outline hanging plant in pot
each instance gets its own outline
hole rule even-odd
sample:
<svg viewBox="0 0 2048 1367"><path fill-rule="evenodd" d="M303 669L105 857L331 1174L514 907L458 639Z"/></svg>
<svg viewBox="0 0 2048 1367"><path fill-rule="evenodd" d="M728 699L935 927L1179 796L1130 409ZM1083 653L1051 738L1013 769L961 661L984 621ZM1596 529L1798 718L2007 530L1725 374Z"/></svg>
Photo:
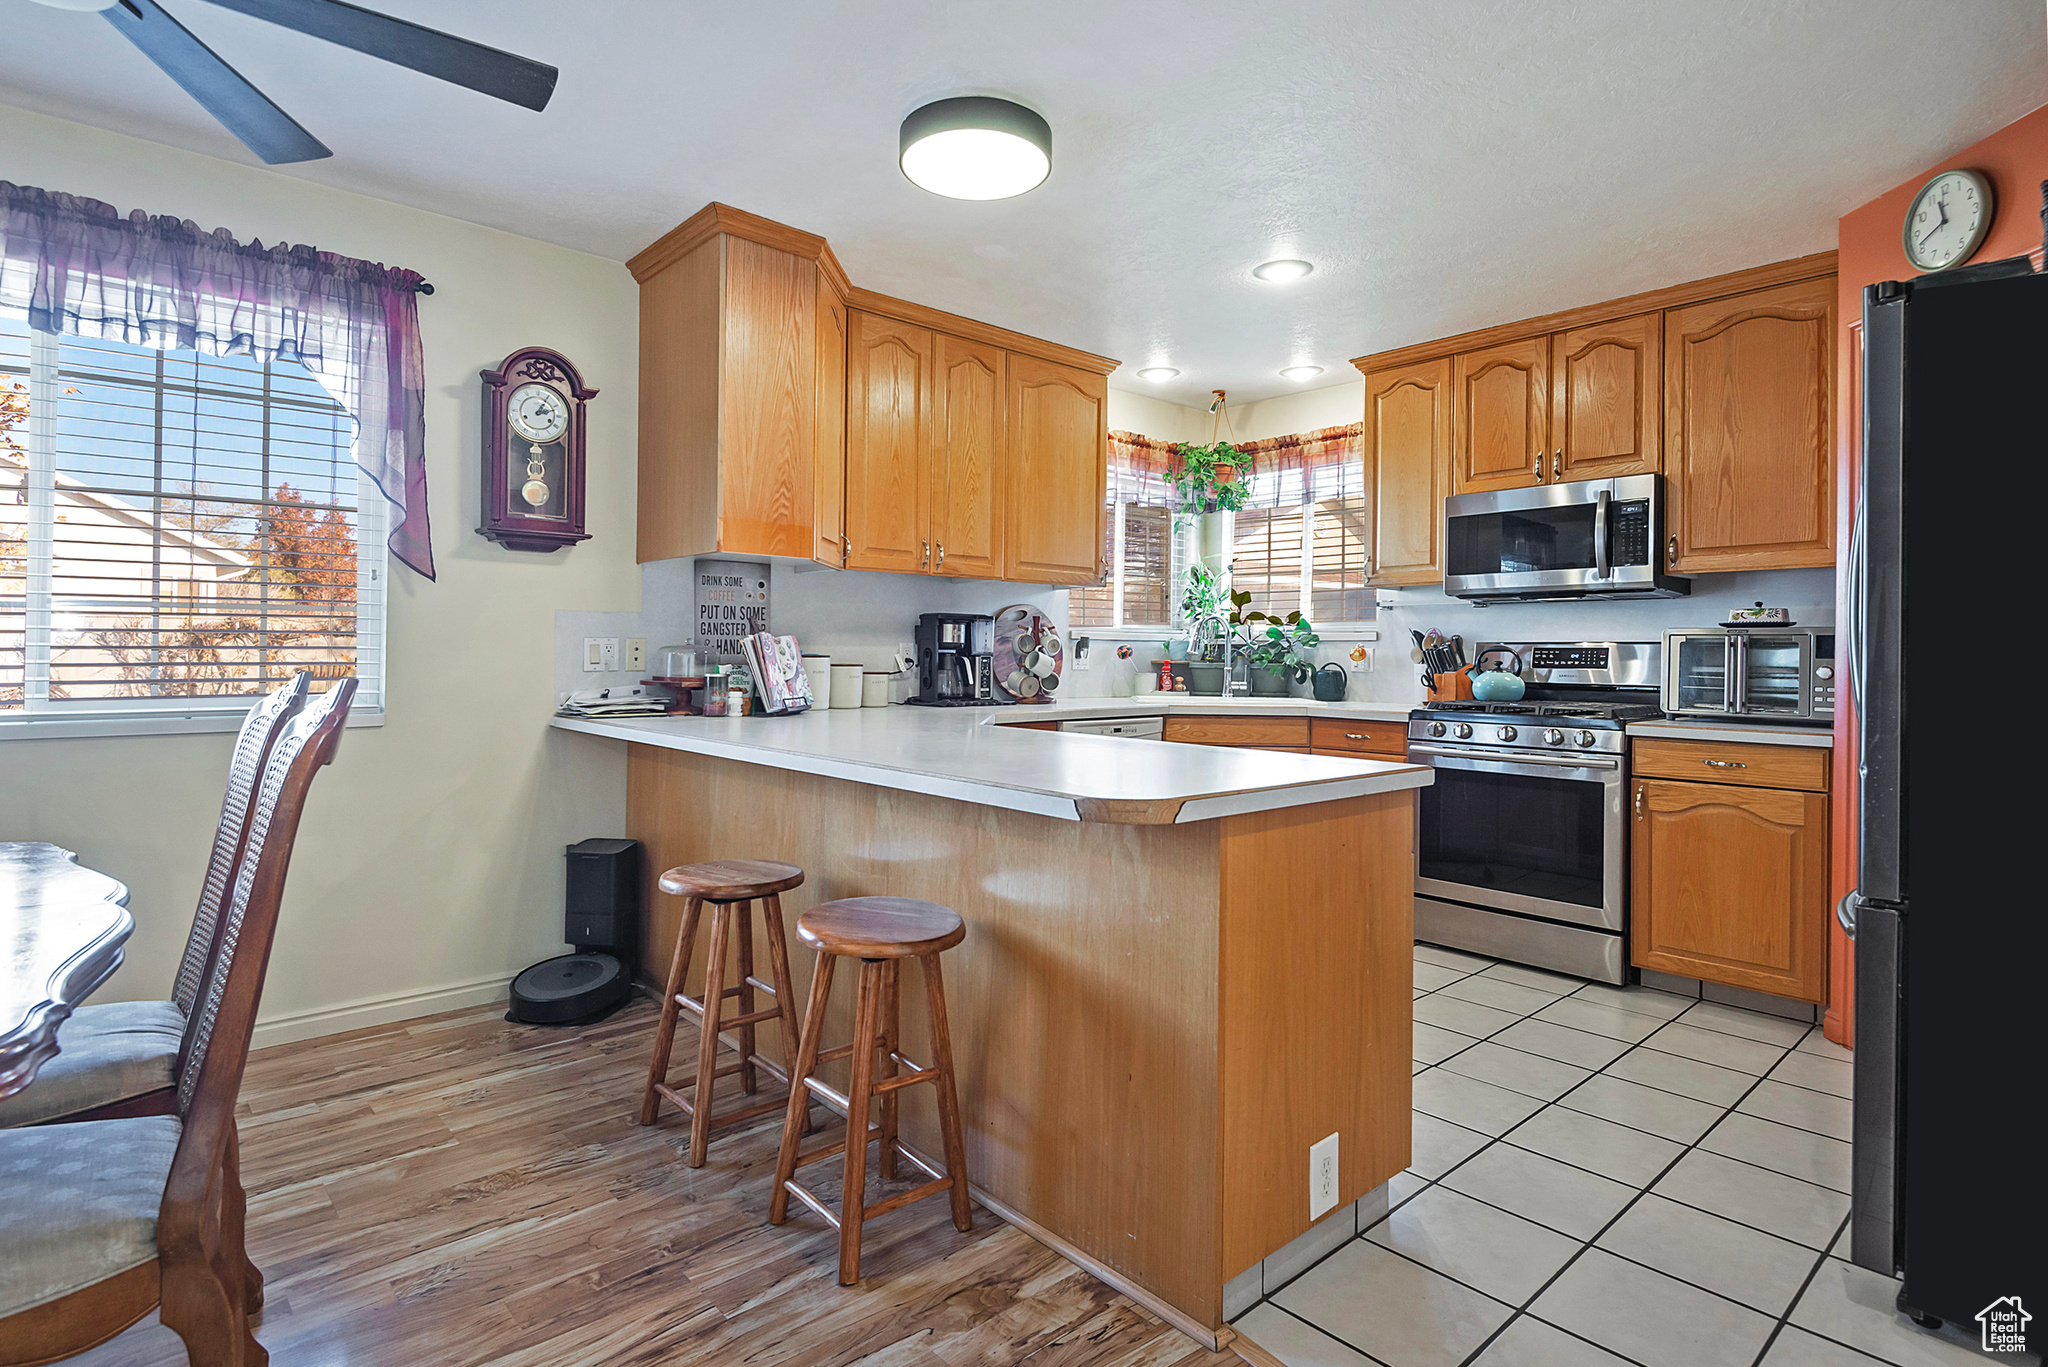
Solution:
<svg viewBox="0 0 2048 1367"><path fill-rule="evenodd" d="M1176 510L1183 514L1205 514L1223 511L1235 512L1243 508L1248 492L1246 483L1237 477L1242 454L1237 447L1227 442L1218 441L1206 446L1184 443L1175 448L1177 462L1168 475L1175 494Z"/></svg>

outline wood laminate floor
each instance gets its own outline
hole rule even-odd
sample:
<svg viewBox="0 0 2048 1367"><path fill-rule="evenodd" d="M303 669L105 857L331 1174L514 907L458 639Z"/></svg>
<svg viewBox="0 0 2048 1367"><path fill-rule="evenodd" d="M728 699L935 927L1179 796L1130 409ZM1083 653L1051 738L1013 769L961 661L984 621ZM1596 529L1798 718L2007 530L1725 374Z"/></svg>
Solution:
<svg viewBox="0 0 2048 1367"><path fill-rule="evenodd" d="M548 1030L505 1023L501 1007L455 1012L252 1054L240 1107L251 1255L268 1275L268 1303L256 1330L278 1367L447 1367L746 1363L934 1367L1028 1363L1035 1367L1191 1367L1239 1362L1234 1354L1212 1354L1067 1260L977 1206L971 1234L953 1230L942 1198L920 1201L868 1225L861 1286L836 1284L836 1235L808 1211L778 1229L765 1221L780 1121L770 1116L715 1136L706 1168L686 1167L687 1130L671 1112L652 1130L635 1123L656 1010L641 999L598 1026ZM75 1362L82 1367L176 1367L186 1362L180 1341L151 1318ZM695 1031L686 1023L678 1033L676 1059L695 1058Z"/></svg>

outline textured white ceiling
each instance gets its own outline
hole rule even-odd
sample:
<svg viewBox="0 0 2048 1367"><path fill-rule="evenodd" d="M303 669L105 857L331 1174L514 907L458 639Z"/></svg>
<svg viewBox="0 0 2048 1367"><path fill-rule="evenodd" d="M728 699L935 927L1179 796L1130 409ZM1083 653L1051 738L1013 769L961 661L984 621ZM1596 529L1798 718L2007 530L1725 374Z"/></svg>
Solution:
<svg viewBox="0 0 2048 1367"><path fill-rule="evenodd" d="M825 235L857 283L1125 360L1113 384L1192 404L1222 386L1239 402L1298 388L1275 373L1303 360L1327 367L1314 385L1352 378L1348 356L1834 246L1838 215L2048 99L2042 0L1596 0L1301 3L905 0L730 4L660 0L371 0L389 12L557 64L563 71L553 106L538 116L194 0L165 4L336 152L283 172L624 260L713 197ZM0 101L236 160L254 160L100 18L0 0ZM1041 189L1011 202L955 203L916 190L894 167L898 121L921 102L961 93L1005 94L1041 110L1055 129L1054 173ZM1288 288L1255 283L1248 268L1274 255L1309 257L1317 274ZM1136 381L1137 367L1164 362L1184 372L1166 387ZM272 237L261 223L229 223L238 235Z"/></svg>

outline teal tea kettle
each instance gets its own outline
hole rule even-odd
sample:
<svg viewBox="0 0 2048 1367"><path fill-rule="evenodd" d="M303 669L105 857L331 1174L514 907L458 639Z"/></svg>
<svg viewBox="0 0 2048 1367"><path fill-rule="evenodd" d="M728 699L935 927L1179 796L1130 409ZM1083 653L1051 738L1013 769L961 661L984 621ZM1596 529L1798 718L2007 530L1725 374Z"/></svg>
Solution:
<svg viewBox="0 0 2048 1367"><path fill-rule="evenodd" d="M1490 702L1510 702L1522 700L1527 687L1520 675L1522 661L1518 653L1508 647L1496 646L1481 651L1475 662L1475 671L1472 676L1473 698ZM1497 658L1502 653L1514 660L1512 671ZM1488 656L1496 657L1490 665L1484 664Z"/></svg>

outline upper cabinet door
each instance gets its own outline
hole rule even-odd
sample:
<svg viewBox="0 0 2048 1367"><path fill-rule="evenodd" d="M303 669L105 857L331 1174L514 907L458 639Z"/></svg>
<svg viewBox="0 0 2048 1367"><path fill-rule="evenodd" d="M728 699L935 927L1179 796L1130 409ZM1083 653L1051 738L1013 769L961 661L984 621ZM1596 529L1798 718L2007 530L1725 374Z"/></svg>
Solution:
<svg viewBox="0 0 2048 1367"><path fill-rule="evenodd" d="M1544 481L1550 461L1549 437L1551 393L1549 336L1537 336L1455 356L1454 492L1462 493L1527 487Z"/></svg>
<svg viewBox="0 0 2048 1367"><path fill-rule="evenodd" d="M933 333L874 314L850 311L849 324L853 339L848 358L845 482L845 534L850 544L845 560L847 568L912 573L927 572L932 561L924 471L930 442Z"/></svg>
<svg viewBox="0 0 2048 1367"><path fill-rule="evenodd" d="M1583 327L1553 336L1552 461L1549 477L1566 480L1602 479L1656 472L1660 469L1662 385L1662 318L1654 313Z"/></svg>
<svg viewBox="0 0 2048 1367"><path fill-rule="evenodd" d="M817 288L816 329L817 370L816 431L814 442L814 546L810 557L820 564L843 566L847 548L844 532L847 333L847 308L822 277Z"/></svg>
<svg viewBox="0 0 2048 1367"><path fill-rule="evenodd" d="M1004 472L1005 496L1004 580L1057 584L1097 584L1103 577L1106 476L1106 376L1012 352L1007 357L1007 411L1009 455Z"/></svg>
<svg viewBox="0 0 2048 1367"><path fill-rule="evenodd" d="M1374 585L1440 583L1443 577L1442 506L1449 482L1451 417L1452 360L1446 358L1366 376L1363 461L1372 540L1368 582Z"/></svg>
<svg viewBox="0 0 2048 1367"><path fill-rule="evenodd" d="M1665 465L1668 493L1667 565L1680 573L1825 566L1834 564L1833 459L1833 376L1836 280L1830 276L1671 310L1665 321Z"/></svg>
<svg viewBox="0 0 2048 1367"><path fill-rule="evenodd" d="M1006 453L1005 351L997 347L937 333L934 342L934 399L929 476L934 573L992 580L1003 576L1002 468Z"/></svg>

